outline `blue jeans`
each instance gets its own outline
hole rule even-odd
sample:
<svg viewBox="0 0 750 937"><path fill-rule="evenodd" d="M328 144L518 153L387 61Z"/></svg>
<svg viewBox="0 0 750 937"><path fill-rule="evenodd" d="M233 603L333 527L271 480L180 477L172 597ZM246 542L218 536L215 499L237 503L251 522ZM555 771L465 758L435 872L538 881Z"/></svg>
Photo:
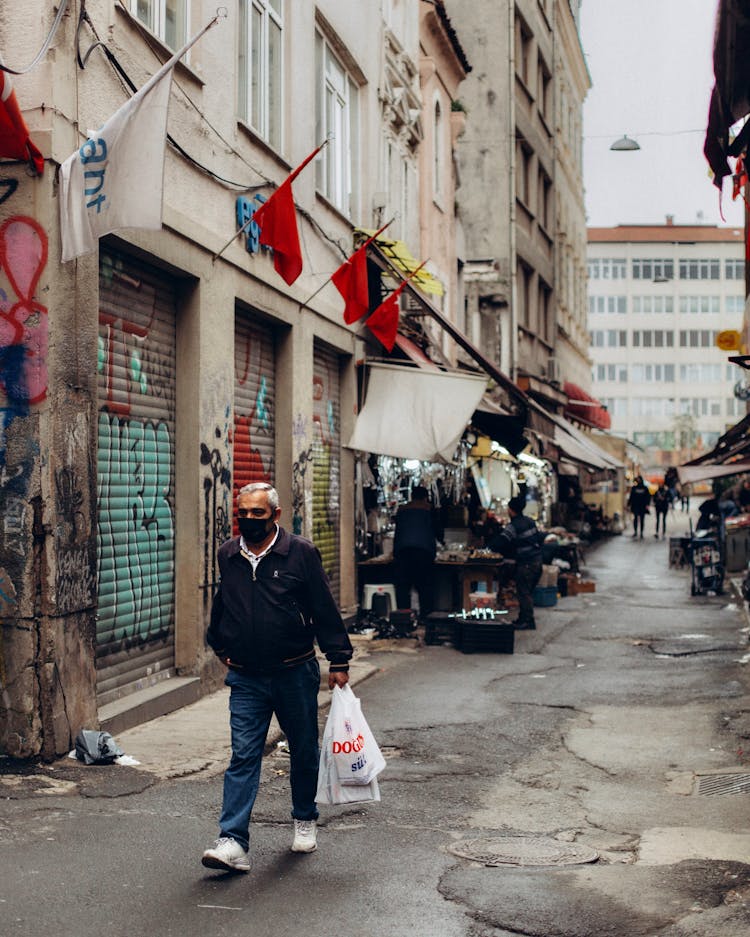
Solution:
<svg viewBox="0 0 750 937"><path fill-rule="evenodd" d="M317 819L318 813L315 801L319 759L317 698L320 685L320 670L317 660L313 659L297 666L271 675L253 675L229 669L224 682L230 687L230 718L232 757L224 776L223 805L220 821L220 835L231 837L247 849L249 845L249 823L259 785L262 756L272 715L275 713L289 744L292 803L292 817L302 820Z"/></svg>

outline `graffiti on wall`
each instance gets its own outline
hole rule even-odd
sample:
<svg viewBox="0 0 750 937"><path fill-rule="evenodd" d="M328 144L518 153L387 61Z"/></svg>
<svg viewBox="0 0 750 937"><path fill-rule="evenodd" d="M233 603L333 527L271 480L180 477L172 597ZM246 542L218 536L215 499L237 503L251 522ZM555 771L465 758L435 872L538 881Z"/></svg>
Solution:
<svg viewBox="0 0 750 937"><path fill-rule="evenodd" d="M228 467L230 455L231 434L228 427L229 411L227 407L224 433L218 425L215 429L216 445L212 448L201 442L200 453L200 464L208 469L203 481L204 501L204 598L206 602L213 594L218 582L217 552L219 545L231 536L231 472Z"/></svg>
<svg viewBox="0 0 750 937"><path fill-rule="evenodd" d="M99 556L98 579L99 607L98 639L100 643L130 639L146 640L166 633L170 628L173 610L174 528L171 498L172 444L167 426L161 421L122 420L118 415L100 412L99 419L98 478L99 528Z"/></svg>
<svg viewBox="0 0 750 937"><path fill-rule="evenodd" d="M273 468L274 401L271 392L271 376L263 373L263 341L268 340L248 327L237 332L235 350L236 385L233 448L233 496L235 500L242 486L254 482L273 482ZM263 451L266 455L264 462Z"/></svg>
<svg viewBox="0 0 750 937"><path fill-rule="evenodd" d="M55 471L57 522L55 537L56 567L55 589L58 613L63 614L92 606L95 601L96 571L94 555L87 541L87 526L84 513L85 499L76 470L67 466Z"/></svg>
<svg viewBox="0 0 750 937"><path fill-rule="evenodd" d="M0 287L0 387L4 399L0 412L0 464L5 464L6 431L14 419L28 415L30 406L44 400L47 389L48 310L35 299L35 292L47 262L48 244L46 233L34 219L22 215L7 219L0 227L0 269L8 289Z"/></svg>
<svg viewBox="0 0 750 937"><path fill-rule="evenodd" d="M338 564L339 503L340 499L338 459L334 449L338 436L338 418L336 401L338 396L338 364L328 363L317 367L313 382L313 525L312 538L321 553L325 571L332 580L335 576Z"/></svg>

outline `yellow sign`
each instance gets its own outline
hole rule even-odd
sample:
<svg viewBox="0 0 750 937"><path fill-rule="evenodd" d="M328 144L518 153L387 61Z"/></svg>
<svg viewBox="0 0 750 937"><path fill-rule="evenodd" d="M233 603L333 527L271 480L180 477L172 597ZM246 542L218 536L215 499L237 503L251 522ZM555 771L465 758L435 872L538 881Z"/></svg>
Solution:
<svg viewBox="0 0 750 937"><path fill-rule="evenodd" d="M716 341L716 346L723 351L736 351L740 349L742 341L741 334L736 330L723 330L717 334Z"/></svg>

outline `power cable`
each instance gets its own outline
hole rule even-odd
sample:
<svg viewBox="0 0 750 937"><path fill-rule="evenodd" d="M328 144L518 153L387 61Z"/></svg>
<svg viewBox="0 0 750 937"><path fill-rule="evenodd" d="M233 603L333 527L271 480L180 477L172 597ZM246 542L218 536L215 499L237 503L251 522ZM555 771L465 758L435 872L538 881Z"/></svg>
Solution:
<svg viewBox="0 0 750 937"><path fill-rule="evenodd" d="M0 70L15 75L22 75L31 71L46 54L59 26L68 5L68 0L62 0L58 9L55 19L48 35L42 47L32 62L27 67L17 70L4 65L0 61Z"/></svg>

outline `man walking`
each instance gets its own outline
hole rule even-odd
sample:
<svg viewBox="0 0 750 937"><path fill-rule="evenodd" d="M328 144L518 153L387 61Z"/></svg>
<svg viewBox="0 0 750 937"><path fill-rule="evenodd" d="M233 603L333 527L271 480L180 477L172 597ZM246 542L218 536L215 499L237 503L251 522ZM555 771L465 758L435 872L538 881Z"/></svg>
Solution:
<svg viewBox="0 0 750 937"><path fill-rule="evenodd" d="M217 552L221 581L213 602L207 642L227 668L225 682L230 688L231 761L225 773L219 839L203 853L202 864L208 868L242 872L250 871L248 855L250 818L259 785L261 759L271 719L274 712L288 741L294 836L291 851L307 853L316 849L316 795L319 753L317 696L320 684L320 672L313 643L315 638L329 662L328 688L347 684L352 647L333 597L317 549L310 541L289 533L277 524L281 513L277 491L269 484L253 483L241 488L236 506L240 535L225 542Z"/></svg>
<svg viewBox="0 0 750 937"><path fill-rule="evenodd" d="M662 540L665 536L666 530L666 517L672 503L672 497L670 489L663 483L658 488L653 497L653 503L655 511L656 528L654 537L658 539L661 525L661 532Z"/></svg>
<svg viewBox="0 0 750 937"><path fill-rule="evenodd" d="M525 500L524 496L515 496L508 503L508 513L511 519L488 543L489 549L515 559L515 580L519 608L518 619L512 623L519 630L535 629L533 591L541 578L542 568L542 545L543 537L534 521L524 516Z"/></svg>
<svg viewBox="0 0 750 937"><path fill-rule="evenodd" d="M633 523L634 527L633 538L638 537L640 530L640 539L643 539L643 535L644 519L651 501L651 495L649 489L644 482L642 476L638 475L631 489L628 500L628 506L633 516Z"/></svg>

